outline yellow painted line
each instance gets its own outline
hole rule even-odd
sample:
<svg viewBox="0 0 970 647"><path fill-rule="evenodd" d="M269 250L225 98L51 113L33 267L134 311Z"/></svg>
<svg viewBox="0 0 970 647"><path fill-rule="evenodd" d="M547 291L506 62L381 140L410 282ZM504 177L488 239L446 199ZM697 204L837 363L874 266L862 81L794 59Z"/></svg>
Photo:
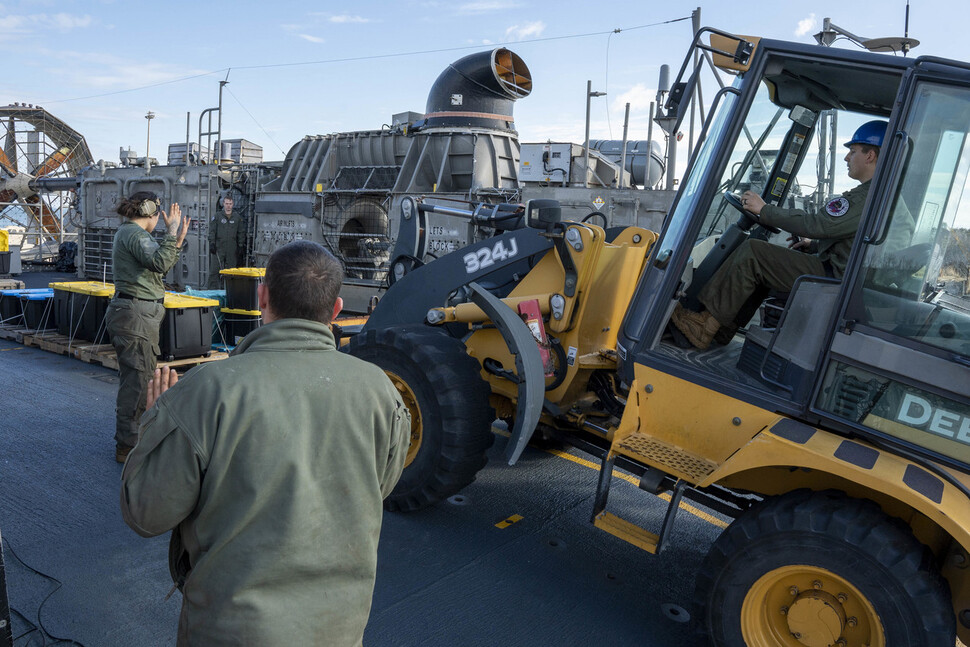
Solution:
<svg viewBox="0 0 970 647"><path fill-rule="evenodd" d="M523 519L522 515L515 514L496 524L495 523L495 527L502 529L506 528L519 521Z"/></svg>
<svg viewBox="0 0 970 647"><path fill-rule="evenodd" d="M7 351L19 350L23 348L24 347L14 347L10 348L6 348L0 349L0 352Z"/></svg>
<svg viewBox="0 0 970 647"><path fill-rule="evenodd" d="M682 500L679 505L680 509L720 528L728 528L728 523ZM551 449L542 449L546 452L596 471L601 471L601 465L580 457L575 456L561 450ZM614 470L612 476L618 478L639 487L639 479L629 474ZM507 437L511 436L509 432L492 427L493 433ZM657 496L667 502L671 500L671 494L666 492Z"/></svg>

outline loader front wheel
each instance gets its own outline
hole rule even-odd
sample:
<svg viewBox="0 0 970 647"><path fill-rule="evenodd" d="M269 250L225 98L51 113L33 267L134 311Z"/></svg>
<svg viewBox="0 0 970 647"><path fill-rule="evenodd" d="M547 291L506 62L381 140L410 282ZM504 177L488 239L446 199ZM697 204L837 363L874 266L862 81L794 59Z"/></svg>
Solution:
<svg viewBox="0 0 970 647"><path fill-rule="evenodd" d="M367 330L353 337L346 348L350 354L373 363L383 369L399 392L410 411L412 420L411 439L402 476L392 493L385 501L385 508L394 511L413 511L446 499L474 481L476 474L486 464L486 452L494 440L490 426L495 416L489 404L489 387L481 376L479 363L467 354L463 342L443 334L405 328L389 328L380 330Z"/></svg>
<svg viewBox="0 0 970 647"><path fill-rule="evenodd" d="M717 540L708 555L697 579L698 619L711 644L721 647L753 645L788 647L841 645L845 647L882 647L898 645L925 647L955 644L955 622L947 586L935 568L932 553L915 539L909 529L886 516L874 502L852 499L838 491L812 492L805 490L770 499L739 517Z"/></svg>

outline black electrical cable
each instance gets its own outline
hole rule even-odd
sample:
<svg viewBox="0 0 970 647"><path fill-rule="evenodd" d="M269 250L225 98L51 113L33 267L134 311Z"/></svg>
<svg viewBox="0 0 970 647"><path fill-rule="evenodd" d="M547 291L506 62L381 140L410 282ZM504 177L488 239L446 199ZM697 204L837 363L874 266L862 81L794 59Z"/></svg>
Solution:
<svg viewBox="0 0 970 647"><path fill-rule="evenodd" d="M583 218L581 222L584 223L588 222L589 219L593 217L599 217L603 219L603 223L604 229L608 224L608 220L605 214L600 211L593 211Z"/></svg>
<svg viewBox="0 0 970 647"><path fill-rule="evenodd" d="M543 161L543 169L546 173L559 172L563 174L563 182L568 181L568 173L565 169L557 167L549 168L544 159Z"/></svg>
<svg viewBox="0 0 970 647"><path fill-rule="evenodd" d="M64 644L85 647L82 643L69 638L58 637L47 631L43 624L42 613L44 607L47 602L62 586L60 580L41 572L24 562L16 553L7 537L3 537L7 552L22 566L31 572L55 584L53 588L42 601L37 610L37 616L38 624L36 625L29 621L23 613L11 607L11 611L23 618L26 623L35 628L18 637L22 637L38 630L41 634L42 644L46 646L48 637L53 641L52 645Z"/></svg>
<svg viewBox="0 0 970 647"><path fill-rule="evenodd" d="M486 224L490 222L499 222L524 217L524 211L516 211L516 212L503 215L492 215L478 216L475 221L481 224Z"/></svg>

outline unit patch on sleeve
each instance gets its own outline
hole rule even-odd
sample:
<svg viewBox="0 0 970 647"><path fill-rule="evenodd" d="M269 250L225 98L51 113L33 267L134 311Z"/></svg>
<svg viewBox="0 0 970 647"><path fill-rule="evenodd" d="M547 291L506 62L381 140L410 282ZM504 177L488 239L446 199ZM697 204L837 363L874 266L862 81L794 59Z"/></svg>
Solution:
<svg viewBox="0 0 970 647"><path fill-rule="evenodd" d="M834 199L827 203L826 207L826 211L830 216L837 217L845 215L849 209L850 204L848 199L844 197L840 197Z"/></svg>

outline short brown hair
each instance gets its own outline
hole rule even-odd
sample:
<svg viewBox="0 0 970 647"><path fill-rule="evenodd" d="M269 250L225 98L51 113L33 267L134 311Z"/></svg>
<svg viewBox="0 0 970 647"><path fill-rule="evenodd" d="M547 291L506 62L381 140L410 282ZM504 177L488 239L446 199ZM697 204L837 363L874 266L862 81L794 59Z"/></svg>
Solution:
<svg viewBox="0 0 970 647"><path fill-rule="evenodd" d="M146 202L158 202L158 196L154 192L146 191L140 191L135 193L128 198L122 198L116 210L118 214L125 218L132 219L142 217L146 217L140 210L141 206ZM154 212L159 214L160 210Z"/></svg>
<svg viewBox="0 0 970 647"><path fill-rule="evenodd" d="M267 289L270 308L278 319L297 318L330 324L335 303L343 281L344 273L340 263L324 246L311 241L301 240L289 243L275 250L268 259L264 281Z"/></svg>

